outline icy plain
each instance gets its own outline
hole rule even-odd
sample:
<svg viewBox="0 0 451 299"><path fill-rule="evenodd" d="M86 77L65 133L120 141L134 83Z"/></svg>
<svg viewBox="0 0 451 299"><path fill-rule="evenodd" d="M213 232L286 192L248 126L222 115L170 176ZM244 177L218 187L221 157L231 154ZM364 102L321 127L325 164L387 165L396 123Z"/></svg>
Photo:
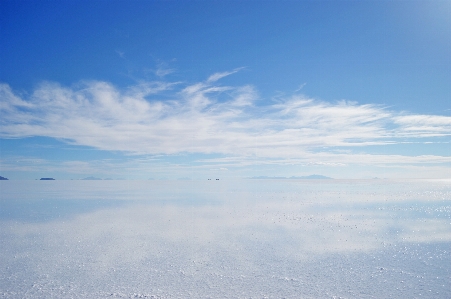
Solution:
<svg viewBox="0 0 451 299"><path fill-rule="evenodd" d="M258 180L169 181L0 181L0 298L451 298L451 180Z"/></svg>

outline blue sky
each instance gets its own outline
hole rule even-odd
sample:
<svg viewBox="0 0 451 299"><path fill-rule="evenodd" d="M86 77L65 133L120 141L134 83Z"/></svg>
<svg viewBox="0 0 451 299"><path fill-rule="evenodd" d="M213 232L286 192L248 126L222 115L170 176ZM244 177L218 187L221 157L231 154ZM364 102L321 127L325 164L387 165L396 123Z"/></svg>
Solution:
<svg viewBox="0 0 451 299"><path fill-rule="evenodd" d="M338 178L450 178L451 88L451 5L449 1L1 1L0 6L0 139L0 175L13 179L33 179L43 177L62 179L77 179L89 176L126 179L235 178L258 176L297 176L320 174Z"/></svg>

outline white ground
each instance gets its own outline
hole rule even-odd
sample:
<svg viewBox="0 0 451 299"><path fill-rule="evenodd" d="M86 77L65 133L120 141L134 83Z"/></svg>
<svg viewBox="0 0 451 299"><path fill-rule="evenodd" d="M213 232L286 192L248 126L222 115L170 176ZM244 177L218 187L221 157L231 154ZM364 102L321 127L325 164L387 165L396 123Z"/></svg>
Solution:
<svg viewBox="0 0 451 299"><path fill-rule="evenodd" d="M50 182L28 181L17 182L9 181L0 182L0 298L451 298L451 186L449 181L386 181L243 180L239 181L54 181Z"/></svg>

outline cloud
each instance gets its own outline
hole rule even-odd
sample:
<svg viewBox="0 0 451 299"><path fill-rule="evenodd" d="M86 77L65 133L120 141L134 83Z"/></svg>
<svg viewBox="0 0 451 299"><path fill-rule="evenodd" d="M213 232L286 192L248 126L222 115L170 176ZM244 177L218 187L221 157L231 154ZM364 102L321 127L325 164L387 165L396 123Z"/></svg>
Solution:
<svg viewBox="0 0 451 299"><path fill-rule="evenodd" d="M420 137L427 137L449 135L451 131L451 117L446 116L426 115L402 115L394 118L394 122L400 126L400 131L405 135L415 136Z"/></svg>
<svg viewBox="0 0 451 299"><path fill-rule="evenodd" d="M212 83L217 81L222 78L228 76L237 72L243 69L244 68L237 68L232 71L222 72L220 72L216 73L210 76L207 80L208 83Z"/></svg>
<svg viewBox="0 0 451 299"><path fill-rule="evenodd" d="M170 74L174 72L175 72L175 70L167 67L165 64L161 63L160 64L156 70L154 71L156 76L160 77L161 78L165 77L165 76Z"/></svg>
<svg viewBox="0 0 451 299"><path fill-rule="evenodd" d="M329 152L321 152L317 153L303 152L303 154L298 156L294 153L292 157L243 157L239 156L231 157L212 158L200 159L195 161L201 165L224 167L254 166L259 165L287 165L310 166L342 167L354 164L367 165L379 165L394 166L419 165L447 164L451 163L451 157L430 155L410 156L405 156L397 154L361 154L357 153L351 154L340 154Z"/></svg>
<svg viewBox="0 0 451 299"><path fill-rule="evenodd" d="M222 78L238 71L238 69L228 72L212 74L207 81L184 85L179 82L144 82L122 90L108 82L96 81L84 81L72 86L65 86L52 82L44 82L29 95L22 96L13 92L8 84L0 84L0 138L21 138L33 136L43 136L65 140L72 144L88 146L102 150L121 151L133 154L217 153L234 157L252 157L290 159L294 158L303 159L314 156L314 161L303 161L333 165L348 164L350 155L331 153L330 148L345 147L352 148L373 145L395 144L413 140L432 142L427 138L451 136L451 117L436 115L421 115L392 111L379 105L354 103L343 101L335 103L324 102L297 95L263 105L254 86L223 86L216 82ZM382 159L372 155L352 155L352 159L373 160ZM416 160L434 160L427 157L415 157ZM450 162L448 157L436 158ZM322 156L312 152L323 152ZM337 157L344 158L337 162Z"/></svg>
<svg viewBox="0 0 451 299"><path fill-rule="evenodd" d="M304 83L300 85L295 91L296 92L300 91L301 90L305 87L307 83Z"/></svg>
<svg viewBox="0 0 451 299"><path fill-rule="evenodd" d="M169 74L174 72L174 70L172 69L166 69L160 68L156 70L155 73L158 77L163 77Z"/></svg>
<svg viewBox="0 0 451 299"><path fill-rule="evenodd" d="M115 50L115 51L119 56L120 58L124 58L124 56L125 52L119 50Z"/></svg>

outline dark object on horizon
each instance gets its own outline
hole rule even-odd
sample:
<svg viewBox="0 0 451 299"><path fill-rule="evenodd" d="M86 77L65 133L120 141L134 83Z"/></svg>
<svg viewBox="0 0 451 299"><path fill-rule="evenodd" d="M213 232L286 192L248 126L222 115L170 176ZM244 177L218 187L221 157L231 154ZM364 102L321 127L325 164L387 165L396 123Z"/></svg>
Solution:
<svg viewBox="0 0 451 299"><path fill-rule="evenodd" d="M0 180L8 180L8 178L0 176Z"/></svg>
<svg viewBox="0 0 451 299"><path fill-rule="evenodd" d="M218 178L215 180L220 180Z"/></svg>
<svg viewBox="0 0 451 299"><path fill-rule="evenodd" d="M56 180L53 178L42 178L39 180Z"/></svg>

